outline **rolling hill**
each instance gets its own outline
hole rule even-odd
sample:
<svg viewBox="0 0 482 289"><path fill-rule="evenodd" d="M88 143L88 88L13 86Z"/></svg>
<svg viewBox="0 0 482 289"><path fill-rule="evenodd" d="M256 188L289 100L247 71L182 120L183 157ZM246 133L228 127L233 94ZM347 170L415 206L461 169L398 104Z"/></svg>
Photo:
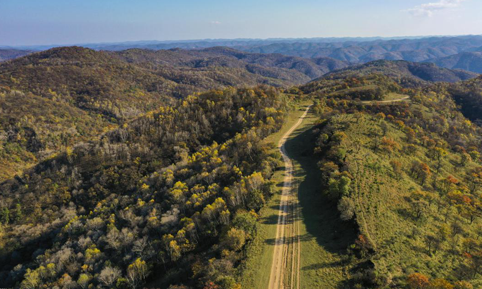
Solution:
<svg viewBox="0 0 482 289"><path fill-rule="evenodd" d="M214 281L229 284L236 284L234 267L243 257L242 250L246 242L253 239L256 231L256 213L272 193L272 184L268 181L278 163L277 156L270 153L270 146L262 141L267 135L279 130L288 108L288 99L273 88L263 88L214 90L162 107L106 134L99 140L81 144L37 165L20 176L0 184L0 279L5 286L26 287L51 287L67 285L71 287L89 283L112 288L140 287L149 279L162 279L163 288L182 282L189 286L201 287ZM195 279L186 278L193 270L197 273Z"/></svg>
<svg viewBox="0 0 482 289"><path fill-rule="evenodd" d="M161 51L133 50L115 53L99 51L77 47L62 47L36 53L0 64L0 107L3 111L0 115L0 141L2 149L0 155L0 180L10 177L24 168L50 155L59 149L68 147L80 142L95 138L107 131L146 112L156 109L161 105L171 103L174 99L215 88L251 86L262 84L287 87L294 84L303 83L343 64L337 61L319 60L317 64L312 61L290 57L263 55L253 55L232 50L212 49L205 51Z"/></svg>
<svg viewBox="0 0 482 289"><path fill-rule="evenodd" d="M389 78L395 81L399 85L405 88L418 88L426 86L430 86L435 82L446 82L451 83L478 77L475 73L458 70L452 70L444 68L440 68L433 64L429 63L415 63L404 61L395 61L380 60L358 65L357 65L329 73L304 85L299 88L305 93L328 93L335 89L344 85L348 85L346 80L352 78L374 79L379 78L386 82L384 79Z"/></svg>
<svg viewBox="0 0 482 289"><path fill-rule="evenodd" d="M482 37L477 35L444 37L372 38L324 38L290 39L236 39L232 40L226 39L208 40L174 41L148 41L117 43L81 44L80 46L97 50L114 51L122 51L132 49L165 50L175 49L194 50L201 50L216 47L228 47L252 53L273 54L277 53L287 56L293 56L307 58L330 58L351 63L364 63L376 60L404 60L414 62L430 61L466 52L473 52L480 51L482 44ZM33 51L46 50L52 46L32 46L15 51L9 48L10 58L24 55L23 50L28 49Z"/></svg>
<svg viewBox="0 0 482 289"><path fill-rule="evenodd" d="M432 62L441 67L453 69L461 69L477 73L482 73L482 52L465 52L457 54L441 58L433 59L427 61Z"/></svg>
<svg viewBox="0 0 482 289"><path fill-rule="evenodd" d="M323 78L339 77L343 78L353 74L364 75L379 73L394 78L409 78L420 81L437 82L454 82L471 79L478 76L478 74L462 70L441 68L433 64L425 63L420 63L404 61L395 61L380 60L354 66L328 74Z"/></svg>
<svg viewBox="0 0 482 289"><path fill-rule="evenodd" d="M128 50L115 53L118 56L130 63L152 67L172 66L173 68L184 67L196 69L215 67L223 67L240 69L244 69L257 75L290 81L294 84L302 83L321 76L331 71L347 67L348 63L328 58L308 59L297 57L284 56L279 54L262 54L248 53L224 47L214 47L201 50L185 50L181 49L161 50L156 51L148 50Z"/></svg>
<svg viewBox="0 0 482 289"><path fill-rule="evenodd" d="M262 53L280 53L286 55L296 56L308 58L327 57L354 63L362 63L380 59L389 60L403 60L417 62L453 55L463 52L476 50L482 47L482 36L461 36L457 37L438 37L415 39L405 39L379 40L356 42L351 41L322 43L313 42L277 43L272 43L264 45L242 46L234 47L249 52Z"/></svg>
<svg viewBox="0 0 482 289"><path fill-rule="evenodd" d="M0 107L2 111L0 118L1 167L0 172L0 180L9 177L61 148L71 146L78 142L91 139L127 120L157 107L170 99L169 92L173 91L176 84L141 68L127 64L105 53L76 47L56 48L48 51L32 54L28 56L0 64Z"/></svg>

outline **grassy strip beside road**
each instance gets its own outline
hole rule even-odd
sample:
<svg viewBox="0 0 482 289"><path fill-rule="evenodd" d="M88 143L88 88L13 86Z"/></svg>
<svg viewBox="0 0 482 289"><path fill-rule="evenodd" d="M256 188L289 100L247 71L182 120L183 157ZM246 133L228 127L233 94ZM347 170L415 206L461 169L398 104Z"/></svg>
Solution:
<svg viewBox="0 0 482 289"><path fill-rule="evenodd" d="M280 197L284 179L284 166L274 173L272 180L277 186L277 190L274 195L260 212L260 221L258 225L258 230L256 238L250 245L247 251L247 258L241 280L243 288L263 289L268 288L271 266L274 248L274 241L276 234ZM283 126L281 130L273 134L266 138L266 142L275 144L272 150L274 152L278 152L277 144L282 137L298 120L302 115L306 109L311 103L311 101L306 101L296 104L295 108L289 115L286 122Z"/></svg>
<svg viewBox="0 0 482 289"><path fill-rule="evenodd" d="M327 199L321 190L321 172L311 153L315 142L311 129L320 118L310 113L300 127L293 133L292 137L286 144L286 148L293 162L295 179L294 183L298 188L298 194L301 220L300 225L301 255L300 282L300 288L343 288L348 277L348 272L350 265L345 255L347 247L352 244L356 235L354 228L340 220L336 202Z"/></svg>
<svg viewBox="0 0 482 289"><path fill-rule="evenodd" d="M353 243L355 237L354 228L339 219L336 203L329 200L322 194L321 189L320 171L316 160L312 158L311 152L313 148L314 141L311 129L319 118L313 114L309 113L300 126L291 134L286 143L286 151L292 160L294 173L293 186L297 187L299 200L298 215L301 219L299 223L299 236L301 243L301 263L299 280L301 288L343 288L345 280L347 280L350 265L344 255L348 245ZM248 249L248 255L241 281L243 288L263 289L268 288L275 241L280 199L280 189L261 212L261 217L256 238ZM270 136L267 140L276 144L281 138L296 122L310 103L305 102L298 105L296 110L291 113L287 122L279 132ZM280 168L275 174L272 179L279 189L283 187L284 173L284 168Z"/></svg>

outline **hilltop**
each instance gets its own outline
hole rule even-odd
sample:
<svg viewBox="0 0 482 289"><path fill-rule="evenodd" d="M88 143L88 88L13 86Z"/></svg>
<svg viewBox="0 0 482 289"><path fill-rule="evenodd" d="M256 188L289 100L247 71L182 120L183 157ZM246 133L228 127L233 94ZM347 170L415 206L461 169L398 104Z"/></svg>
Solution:
<svg viewBox="0 0 482 289"><path fill-rule="evenodd" d="M299 89L306 94L314 93L318 95L331 96L339 91L355 99L377 99L384 96L384 93L393 87L392 82L405 89L414 88L420 88L430 86L437 81L441 85L445 85L446 82L451 83L473 78L478 75L470 72L440 68L433 64L425 63L414 63L403 61L393 61L379 60L368 63L354 66L329 73L304 85L299 86ZM349 79L361 79L362 82L356 81L352 81Z"/></svg>
<svg viewBox="0 0 482 289"><path fill-rule="evenodd" d="M177 49L156 51L136 49L117 52L97 51L79 47L63 47L35 53L0 64L0 92L4 95L0 103L3 112L0 121L2 145L4 149L0 159L2 166L0 170L0 179L6 178L44 158L56 150L98 137L102 133L173 100L211 89L251 86L263 84L286 88L292 85L303 84L320 77L333 80L378 73L395 78L406 87L416 87L434 81L452 82L469 79L477 75L469 72L439 68L432 64L397 61L377 61L348 68L349 63L329 58L318 58L308 59L277 54L249 53L223 47L217 47L198 50L187 50ZM56 111L43 109L46 107L57 107Z"/></svg>
<svg viewBox="0 0 482 289"><path fill-rule="evenodd" d="M10 176L60 149L97 137L121 123L170 101L172 94L176 87L175 83L136 66L130 65L106 53L77 47L68 47L49 50L0 64L0 137L1 150L0 157L1 166L0 173L0 180Z"/></svg>
<svg viewBox="0 0 482 289"><path fill-rule="evenodd" d="M481 51L482 47L482 37L478 35L471 36L415 37L382 38L378 37L368 38L314 38L292 39L222 39L175 41L146 41L105 44L84 44L80 46L97 50L112 51L116 52L133 49L158 51L176 49L196 51L219 47L227 47L248 53L263 54L281 54L285 56L300 57L308 59L315 58L329 58L348 63L357 64L369 62L376 60L403 60L413 62L435 62L446 68L459 68L477 72L477 70L471 70L470 65L462 67L446 66L442 63L452 63L454 58L444 59L450 56L461 57L456 55ZM25 55L24 49L35 51L48 49L52 46L34 46L17 50L12 48L6 49L10 55L8 59Z"/></svg>

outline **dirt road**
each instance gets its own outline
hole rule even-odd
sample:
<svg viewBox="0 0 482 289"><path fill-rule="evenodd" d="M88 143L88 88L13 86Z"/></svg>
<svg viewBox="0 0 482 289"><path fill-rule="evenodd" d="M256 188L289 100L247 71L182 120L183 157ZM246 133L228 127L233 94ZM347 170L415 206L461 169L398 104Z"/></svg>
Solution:
<svg viewBox="0 0 482 289"><path fill-rule="evenodd" d="M280 150L285 164L285 174L280 203L275 242L269 285L268 289L277 289L281 288L300 289L300 252L301 246L300 242L299 225L300 220L299 215L299 207L297 191L293 186L293 168L292 161L286 152L285 143L291 134L302 122L311 107L310 105L304 113L294 125L283 135L278 144Z"/></svg>
<svg viewBox="0 0 482 289"><path fill-rule="evenodd" d="M389 104L393 103L400 102L407 100L411 97L407 96L405 96L405 97L398 99L391 100L373 101L362 101L362 104L371 104L369 105L378 104Z"/></svg>

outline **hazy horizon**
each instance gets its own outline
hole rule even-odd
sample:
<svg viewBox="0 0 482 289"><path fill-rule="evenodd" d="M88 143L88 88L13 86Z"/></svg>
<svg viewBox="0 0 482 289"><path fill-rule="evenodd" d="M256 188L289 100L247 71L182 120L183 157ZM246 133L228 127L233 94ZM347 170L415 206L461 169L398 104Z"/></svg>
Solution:
<svg viewBox="0 0 482 289"><path fill-rule="evenodd" d="M154 44L158 43L162 44L163 43L167 44L206 42L221 42L225 41L240 42L258 41L275 42L287 42L301 40L308 42L318 40L338 40L342 41L357 40L361 42L365 41L384 40L407 40L431 38L443 38L479 36L482 36L482 34L461 34L459 35L422 35L416 36L412 35L400 36L348 36L326 37L306 37L266 38L211 38L189 39L169 39L163 40L149 39L118 41L91 42L73 43L56 43L42 44L20 45L4 45L0 44L0 48L12 48L16 49L29 48L37 48L53 47L85 45L86 46L97 46L121 44L131 44L150 43Z"/></svg>
<svg viewBox="0 0 482 289"><path fill-rule="evenodd" d="M36 1L28 0L2 0L0 4L0 46L22 46L65 45L99 43L114 43L134 41L179 41L209 39L258 39L376 37L418 37L468 35L482 35L482 20L477 12L482 11L482 3L474 0L419 0L395 1L369 0L356 1L352 0L326 1L301 0L294 5L286 1L264 1L260 3L252 0L225 2L214 0L199 2L187 0L177 2L148 0L138 3L122 0L68 2L57 0Z"/></svg>

